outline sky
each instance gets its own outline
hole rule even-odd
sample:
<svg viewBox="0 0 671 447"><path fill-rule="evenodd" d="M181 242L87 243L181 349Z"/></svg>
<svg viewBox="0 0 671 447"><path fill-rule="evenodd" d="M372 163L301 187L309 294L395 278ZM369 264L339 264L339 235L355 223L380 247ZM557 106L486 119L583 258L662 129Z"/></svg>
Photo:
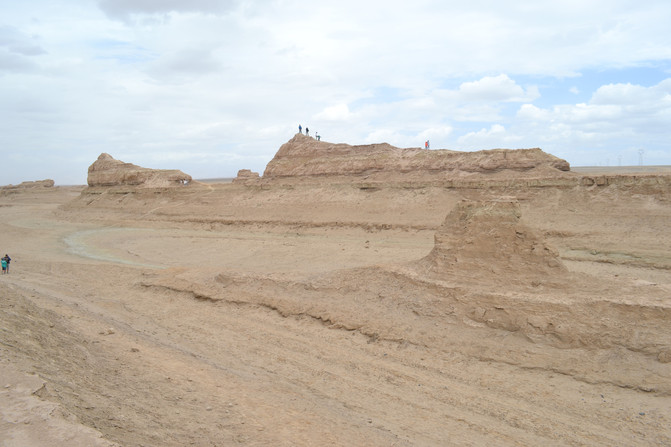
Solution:
<svg viewBox="0 0 671 447"><path fill-rule="evenodd" d="M87 169L103 151L125 162L156 169L179 169L197 179L234 177L241 168L262 173L281 145L297 134L299 123L326 142L355 144L386 143L399 147L422 147L427 139L431 148L465 151L498 148L540 148L577 166L671 165L671 3L667 0L566 0L551 2L535 0L412 0L327 1L265 0L0 0L0 186L50 178L60 185L86 184Z"/></svg>

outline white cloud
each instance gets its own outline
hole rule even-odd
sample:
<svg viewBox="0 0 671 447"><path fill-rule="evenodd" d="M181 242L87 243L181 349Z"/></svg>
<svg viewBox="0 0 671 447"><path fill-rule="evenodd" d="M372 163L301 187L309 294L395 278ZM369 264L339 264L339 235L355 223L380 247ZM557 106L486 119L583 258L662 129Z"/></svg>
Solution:
<svg viewBox="0 0 671 447"><path fill-rule="evenodd" d="M492 148L515 148L514 146L522 141L520 137L508 132L504 126L499 124L494 124L488 129L484 128L475 132L470 132L458 138L457 141L462 149L473 150Z"/></svg>
<svg viewBox="0 0 671 447"><path fill-rule="evenodd" d="M28 58L18 54L8 51L4 48L0 48L0 73L5 72L27 72L36 70L38 68L37 64Z"/></svg>
<svg viewBox="0 0 671 447"><path fill-rule="evenodd" d="M0 25L0 74L3 72L28 72L38 70L38 65L33 56L46 55L46 51L40 46L37 38L29 36L12 26L4 25Z"/></svg>
<svg viewBox="0 0 671 447"><path fill-rule="evenodd" d="M452 135L454 130L452 126L441 126L431 127L426 129L422 131L418 134L418 139L426 141L427 140L445 142ZM437 147L432 145L435 149Z"/></svg>
<svg viewBox="0 0 671 447"><path fill-rule="evenodd" d="M592 97L590 103L597 105L625 105L636 104L644 101L655 100L658 96L654 90L638 85L628 84L610 84L599 87Z"/></svg>
<svg viewBox="0 0 671 447"><path fill-rule="evenodd" d="M167 14L172 12L183 13L195 12L208 14L217 14L231 9L238 4L238 0L190 0L186 1L182 0L99 0L99 7L111 18L127 21L131 16L138 15L156 15Z"/></svg>
<svg viewBox="0 0 671 447"><path fill-rule="evenodd" d="M339 104L325 108L323 111L322 111L315 115L316 120L333 121L345 121L351 118L351 114L347 104Z"/></svg>
<svg viewBox="0 0 671 447"><path fill-rule="evenodd" d="M457 93L460 100L465 102L470 101L503 102L519 102L532 101L538 98L539 94L538 88L533 86L525 90L506 75L502 74L495 77L484 77L477 81L461 83Z"/></svg>
<svg viewBox="0 0 671 447"><path fill-rule="evenodd" d="M638 128L640 132L651 132L655 127L663 126L663 120L671 116L671 78L654 86L648 87L629 84L609 84L598 88L588 103L557 105L550 109L542 109L530 104L524 104L517 112L517 118L537 123L544 122L562 122L581 129L601 128L603 134L621 131L625 129Z"/></svg>
<svg viewBox="0 0 671 447"><path fill-rule="evenodd" d="M528 120L534 122L545 121L549 121L550 119L551 112L547 110L542 109L532 104L523 104L520 108L517 113L517 118L524 120Z"/></svg>
<svg viewBox="0 0 671 447"><path fill-rule="evenodd" d="M600 164L607 158L620 154L629 154L625 164L637 164L630 147L661 148L650 153L656 154L656 158L650 158L649 162L668 163L661 154L669 159L668 136L666 129L671 121L671 77L651 87L629 84L608 84L597 89L588 103L556 105L550 108L542 108L529 104L522 105L516 115L515 132L543 143L546 148L560 154L575 152L572 156L576 164L596 164L591 153L600 154L597 158Z"/></svg>
<svg viewBox="0 0 671 447"><path fill-rule="evenodd" d="M6 25L0 25L0 47L6 48L9 52L25 56L33 56L47 53L38 43L40 40L33 36L29 36L12 26Z"/></svg>
<svg viewBox="0 0 671 447"><path fill-rule="evenodd" d="M213 49L197 46L189 48L183 48L165 55L164 57L151 63L147 71L154 77L168 81L177 79L182 81L185 77L202 76L211 73L216 73L222 69L221 62L217 59L213 53Z"/></svg>
<svg viewBox="0 0 671 447"><path fill-rule="evenodd" d="M651 154L668 152L670 80L653 86L636 78L602 81L575 76L560 98L545 98L547 81L588 71L612 73L619 68L659 66L659 73L669 69L671 38L667 20L671 13L671 3L659 0L636 4L599 0L554 4L513 1L434 2L430 0L375 2L344 1L309 4L295 0L103 0L88 2L36 0L12 3L0 19L0 139L16 156L4 164L5 183L32 180L34 166L20 160L60 160L59 174L85 181L86 172L68 162L75 156L92 162L100 152L131 154L147 150L155 160L175 161L189 153L208 154L225 166L192 163L194 176L212 177L212 171L234 173L246 163L268 158L303 124L329 141L353 143L386 141L397 146L420 146L430 138L432 147L471 148L540 146L578 158L597 144L605 146L645 145Z"/></svg>

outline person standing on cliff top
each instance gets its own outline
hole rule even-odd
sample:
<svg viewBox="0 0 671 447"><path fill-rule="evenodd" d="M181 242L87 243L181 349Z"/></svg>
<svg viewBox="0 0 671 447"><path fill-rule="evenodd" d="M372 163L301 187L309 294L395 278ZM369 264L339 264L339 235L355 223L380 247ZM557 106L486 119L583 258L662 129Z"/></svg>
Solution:
<svg viewBox="0 0 671 447"><path fill-rule="evenodd" d="M306 134L304 135L309 136L309 129L307 126L306 128L305 131L306 129Z"/></svg>
<svg viewBox="0 0 671 447"><path fill-rule="evenodd" d="M299 133L303 134L302 133L302 127L299 123L298 127L299 129Z"/></svg>

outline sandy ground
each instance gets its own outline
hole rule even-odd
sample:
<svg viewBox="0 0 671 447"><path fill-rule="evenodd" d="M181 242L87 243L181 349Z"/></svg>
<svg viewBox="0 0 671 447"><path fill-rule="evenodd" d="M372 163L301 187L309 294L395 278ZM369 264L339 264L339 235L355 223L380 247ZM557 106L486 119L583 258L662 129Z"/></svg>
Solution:
<svg viewBox="0 0 671 447"><path fill-rule="evenodd" d="M361 190L344 187L252 189L232 184L210 184L179 196L126 194L113 198L88 198L75 207L82 187L33 190L0 196L0 250L12 257L10 274L0 277L0 443L4 446L82 445L157 446L321 446L570 445L615 446L671 445L671 249L669 192L613 189L513 191L446 190L442 188ZM481 268L430 277L418 262L433 249L436 230L461 198L485 199L513 197L521 203L522 222L555 247L569 276L536 279L533 268L518 278L501 277L483 252Z"/></svg>

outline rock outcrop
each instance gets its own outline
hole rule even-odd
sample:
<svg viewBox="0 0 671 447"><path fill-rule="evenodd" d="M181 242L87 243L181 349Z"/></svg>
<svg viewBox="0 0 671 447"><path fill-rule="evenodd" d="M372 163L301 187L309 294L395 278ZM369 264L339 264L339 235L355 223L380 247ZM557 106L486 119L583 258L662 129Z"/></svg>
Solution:
<svg viewBox="0 0 671 447"><path fill-rule="evenodd" d="M435 242L433 250L420 263L431 276L447 278L456 276L484 282L484 275L488 283L500 281L533 283L550 279L567 272L559 257L558 252L546 244L538 234L520 221L521 213L519 204L515 201L475 201L463 200L450 212L434 236Z"/></svg>
<svg viewBox="0 0 671 447"><path fill-rule="evenodd" d="M259 179L260 177L258 172L255 172L248 169L242 169L237 172L237 177L233 179L233 183L244 183L248 181L254 181Z"/></svg>
<svg viewBox="0 0 671 447"><path fill-rule="evenodd" d="M115 159L110 155L106 153L102 153L98 158L88 169L88 186L93 187L130 186L157 187L179 186L191 183L192 177L178 170L164 170L144 168L130 163L125 163Z"/></svg>
<svg viewBox="0 0 671 447"><path fill-rule="evenodd" d="M562 173L570 170L569 162L544 152L540 149L497 149L472 152L462 152L447 150L428 150L417 148L401 149L385 143L355 146L322 142L301 134L297 134L280 148L273 159L267 165L263 177L267 178L333 176L363 176L380 173L395 174L415 174L419 176L433 176L437 174L447 177L505 172L522 173L543 170L543 174Z"/></svg>
<svg viewBox="0 0 671 447"><path fill-rule="evenodd" d="M40 188L49 188L54 187L55 183L53 179L44 179L46 180L30 181L25 181L17 185L7 185L2 188L9 189L17 189Z"/></svg>

